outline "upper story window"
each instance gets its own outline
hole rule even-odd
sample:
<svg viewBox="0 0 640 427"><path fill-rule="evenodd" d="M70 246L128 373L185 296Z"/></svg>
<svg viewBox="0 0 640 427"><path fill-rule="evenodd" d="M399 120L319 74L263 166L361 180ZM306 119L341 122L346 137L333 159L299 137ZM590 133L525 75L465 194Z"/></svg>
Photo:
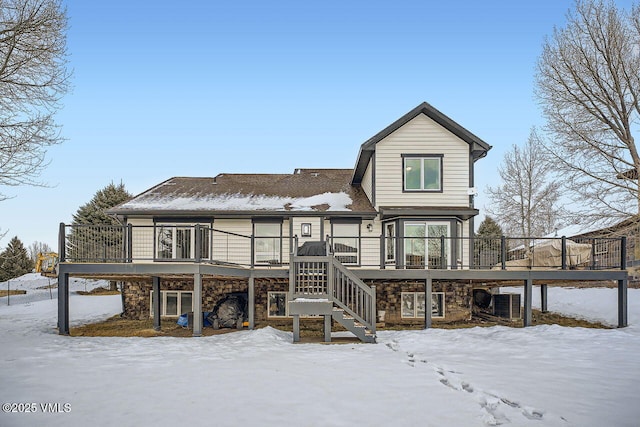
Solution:
<svg viewBox="0 0 640 427"><path fill-rule="evenodd" d="M409 192L413 191L438 192L442 192L442 171L443 155L403 155L403 180L404 186L403 190Z"/></svg>

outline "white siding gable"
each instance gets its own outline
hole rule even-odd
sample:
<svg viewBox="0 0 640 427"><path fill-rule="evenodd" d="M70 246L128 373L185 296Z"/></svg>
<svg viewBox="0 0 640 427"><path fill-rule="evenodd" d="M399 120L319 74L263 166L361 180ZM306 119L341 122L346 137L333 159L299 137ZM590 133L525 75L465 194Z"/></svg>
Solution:
<svg viewBox="0 0 640 427"><path fill-rule="evenodd" d="M469 145L465 142L423 114L420 114L376 144L375 163L375 199L376 209L380 206L417 206L436 207L440 206L455 207L469 207L469 200L467 192L469 185ZM422 192L403 192L403 154L432 154L443 155L443 191L434 193Z"/></svg>
<svg viewBox="0 0 640 427"><path fill-rule="evenodd" d="M372 160L370 160L365 171L361 184L362 189L368 198L372 205L374 201L372 192L373 190L372 174L373 168L373 161L374 157L372 157Z"/></svg>

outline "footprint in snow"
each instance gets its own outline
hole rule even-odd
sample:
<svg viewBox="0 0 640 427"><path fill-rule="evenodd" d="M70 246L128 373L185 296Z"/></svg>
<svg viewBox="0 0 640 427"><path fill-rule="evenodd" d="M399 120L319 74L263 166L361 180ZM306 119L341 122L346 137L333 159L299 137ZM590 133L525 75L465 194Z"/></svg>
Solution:
<svg viewBox="0 0 640 427"><path fill-rule="evenodd" d="M439 380L442 384L452 389L456 390L456 388L445 378L443 378Z"/></svg>
<svg viewBox="0 0 640 427"><path fill-rule="evenodd" d="M520 406L517 402L513 402L505 398L501 398L501 401L507 405L513 408L520 408Z"/></svg>
<svg viewBox="0 0 640 427"><path fill-rule="evenodd" d="M542 420L543 416L543 412L542 411L531 408L523 408L522 415L527 418L531 420Z"/></svg>
<svg viewBox="0 0 640 427"><path fill-rule="evenodd" d="M398 350L397 346L397 342L393 341L390 343L386 343L385 345L390 349L395 352L399 351Z"/></svg>
<svg viewBox="0 0 640 427"><path fill-rule="evenodd" d="M474 388L469 384L465 382L464 381L461 385L462 389L467 392L469 393L473 393L474 392Z"/></svg>
<svg viewBox="0 0 640 427"><path fill-rule="evenodd" d="M510 423L510 419L499 409L500 403L500 399L490 398L491 399L482 398L479 402L483 412L485 413L484 417L483 417L485 424L494 426L497 425L501 425L506 423Z"/></svg>

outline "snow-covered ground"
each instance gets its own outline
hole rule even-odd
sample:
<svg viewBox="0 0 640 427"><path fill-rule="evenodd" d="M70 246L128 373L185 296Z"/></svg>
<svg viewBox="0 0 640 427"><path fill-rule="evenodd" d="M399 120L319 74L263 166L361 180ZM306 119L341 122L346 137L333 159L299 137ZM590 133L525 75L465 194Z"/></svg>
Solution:
<svg viewBox="0 0 640 427"><path fill-rule="evenodd" d="M46 299L8 306L0 297L0 403L35 403L35 413L0 413L0 426L170 425L247 426L473 426L496 425L529 426L639 426L640 416L637 393L640 388L640 290L630 289L629 294L629 328L605 330L543 326L521 329L496 327L461 330L379 331L379 344L292 344L292 334L269 328L201 338L112 338L64 337L56 334L57 301ZM550 309L574 313L581 310L583 315L616 324L616 289L549 289ZM70 298L72 325L107 318L120 310L120 296L81 296L74 293ZM41 404L58 404L59 413L44 413Z"/></svg>
<svg viewBox="0 0 640 427"><path fill-rule="evenodd" d="M46 299L57 299L57 278L45 278L39 273L29 273L19 277L4 282L0 282L0 290L21 290L26 291L26 294L14 295L10 295L8 301L10 305L21 304L38 301ZM83 291L90 291L97 287L108 287L108 281L104 280L91 280L79 278L70 278L69 283L70 292ZM7 305L7 297L0 299L0 306Z"/></svg>

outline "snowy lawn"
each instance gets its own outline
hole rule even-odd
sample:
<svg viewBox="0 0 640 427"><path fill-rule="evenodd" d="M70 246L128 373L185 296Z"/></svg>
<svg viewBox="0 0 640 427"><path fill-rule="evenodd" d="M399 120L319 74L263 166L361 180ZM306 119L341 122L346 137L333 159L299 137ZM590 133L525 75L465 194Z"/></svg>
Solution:
<svg viewBox="0 0 640 427"><path fill-rule="evenodd" d="M379 344L322 345L318 344L292 344L292 334L270 328L199 338L111 338L63 337L56 334L57 301L49 298L6 307L6 298L0 298L0 403L36 403L36 413L0 413L0 426L173 425L244 426L472 426L495 425L532 426L639 426L640 416L637 393L640 382L640 290L629 290L629 328L608 330L539 326L523 329L496 327L459 330L379 331ZM586 317L616 324L616 289L583 289L549 288L550 309L572 313L579 311ZM106 318L120 311L120 296L82 296L70 295L71 320L74 325ZM40 404L59 403L59 413L44 413Z"/></svg>

